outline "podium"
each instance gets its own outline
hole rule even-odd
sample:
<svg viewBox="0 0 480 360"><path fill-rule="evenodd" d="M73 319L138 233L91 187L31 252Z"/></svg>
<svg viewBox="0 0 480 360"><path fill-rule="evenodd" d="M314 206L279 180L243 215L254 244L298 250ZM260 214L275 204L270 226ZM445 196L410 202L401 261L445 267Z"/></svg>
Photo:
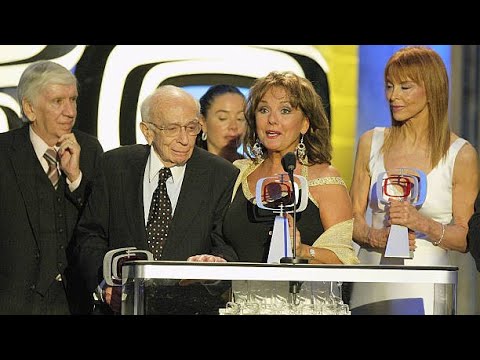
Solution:
<svg viewBox="0 0 480 360"><path fill-rule="evenodd" d="M310 285L320 283L354 283L358 282L379 283L427 283L434 284L434 305L436 314L449 315L456 315L456 293L458 277L458 268L453 266L412 266L390 265L339 265L236 263L212 263L138 260L128 261L122 267L122 315L205 314L211 315L221 313L232 300L232 288L241 283L271 284L276 286L268 286L270 292L283 287L277 285L300 282L306 290ZM361 314L390 314L385 306L368 306ZM414 303L415 299L404 299L409 301L405 304ZM189 278L188 285L181 286Z"/></svg>

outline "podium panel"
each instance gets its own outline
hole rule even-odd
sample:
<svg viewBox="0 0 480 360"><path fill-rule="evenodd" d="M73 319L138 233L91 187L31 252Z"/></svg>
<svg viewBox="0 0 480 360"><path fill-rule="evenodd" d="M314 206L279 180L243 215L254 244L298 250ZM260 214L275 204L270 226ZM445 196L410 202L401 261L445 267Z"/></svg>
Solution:
<svg viewBox="0 0 480 360"><path fill-rule="evenodd" d="M301 315L314 314L380 314L423 314L422 298L394 299L366 305L352 310L341 299L341 287L343 283L388 283L433 284L435 314L444 315L456 315L456 292L458 273L458 268L452 266L432 267L389 265L331 265L243 263L210 263L163 261L127 261L122 267L122 315L168 315L267 314L297 314Z"/></svg>

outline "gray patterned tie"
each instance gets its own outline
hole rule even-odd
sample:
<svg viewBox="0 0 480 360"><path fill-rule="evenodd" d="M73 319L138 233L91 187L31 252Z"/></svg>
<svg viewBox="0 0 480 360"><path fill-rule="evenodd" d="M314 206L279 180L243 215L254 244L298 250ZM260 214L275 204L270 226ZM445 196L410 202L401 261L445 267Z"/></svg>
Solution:
<svg viewBox="0 0 480 360"><path fill-rule="evenodd" d="M48 148L44 154L44 158L46 159L48 163L49 168L48 166L47 174L54 188L57 189L58 185L59 178L60 176L57 165L57 151L53 148Z"/></svg>
<svg viewBox="0 0 480 360"><path fill-rule="evenodd" d="M155 260L159 260L161 258L165 242L167 238L172 217L172 208L170 200L168 196L166 185L166 180L171 176L171 172L169 168L164 168L159 171L159 179L158 186L154 192L151 203L149 213L146 229L147 235L147 241L149 248L153 254Z"/></svg>

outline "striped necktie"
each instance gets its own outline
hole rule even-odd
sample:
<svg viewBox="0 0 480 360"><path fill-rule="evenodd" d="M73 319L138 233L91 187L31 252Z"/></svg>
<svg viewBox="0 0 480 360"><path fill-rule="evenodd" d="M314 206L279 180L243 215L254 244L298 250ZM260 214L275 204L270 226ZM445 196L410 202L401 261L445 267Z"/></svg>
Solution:
<svg viewBox="0 0 480 360"><path fill-rule="evenodd" d="M57 189L58 185L59 178L60 176L57 165L57 153L55 149L53 148L48 148L44 154L44 158L46 159L48 163L48 167L47 174L54 188Z"/></svg>

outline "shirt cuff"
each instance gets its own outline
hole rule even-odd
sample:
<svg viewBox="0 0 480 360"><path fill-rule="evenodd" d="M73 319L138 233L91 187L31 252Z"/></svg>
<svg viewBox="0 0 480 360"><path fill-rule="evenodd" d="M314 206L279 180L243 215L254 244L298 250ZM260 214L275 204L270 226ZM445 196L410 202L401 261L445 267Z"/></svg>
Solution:
<svg viewBox="0 0 480 360"><path fill-rule="evenodd" d="M98 301L105 302L104 295L104 289L106 284L105 280L102 280L102 281L97 287L94 292L93 296L96 301Z"/></svg>
<svg viewBox="0 0 480 360"><path fill-rule="evenodd" d="M81 182L82 178L82 173L80 170L80 174L79 176L74 182L70 182L70 181L67 176L67 178L66 180L69 187L70 192L74 192L79 186Z"/></svg>

